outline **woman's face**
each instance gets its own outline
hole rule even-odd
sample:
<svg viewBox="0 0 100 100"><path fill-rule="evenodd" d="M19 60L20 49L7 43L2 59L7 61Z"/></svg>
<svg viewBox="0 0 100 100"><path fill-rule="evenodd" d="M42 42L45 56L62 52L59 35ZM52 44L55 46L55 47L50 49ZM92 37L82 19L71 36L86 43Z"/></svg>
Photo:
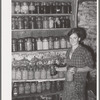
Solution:
<svg viewBox="0 0 100 100"><path fill-rule="evenodd" d="M76 35L78 34L74 33L71 35L70 34L69 41L72 46L78 45L80 40L80 38Z"/></svg>

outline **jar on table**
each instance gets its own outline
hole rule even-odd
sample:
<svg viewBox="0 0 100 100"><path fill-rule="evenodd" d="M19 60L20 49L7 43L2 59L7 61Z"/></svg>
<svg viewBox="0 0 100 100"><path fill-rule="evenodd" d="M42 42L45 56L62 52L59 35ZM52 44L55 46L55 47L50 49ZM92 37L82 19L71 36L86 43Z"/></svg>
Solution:
<svg viewBox="0 0 100 100"><path fill-rule="evenodd" d="M19 83L18 89L19 91L18 90L19 95L23 95L25 90L24 89L24 84L23 83Z"/></svg>
<svg viewBox="0 0 100 100"><path fill-rule="evenodd" d="M18 96L18 85L15 81L13 84L12 91L12 95L14 96Z"/></svg>
<svg viewBox="0 0 100 100"><path fill-rule="evenodd" d="M20 2L15 2L15 14L20 14L21 11L21 7Z"/></svg>
<svg viewBox="0 0 100 100"><path fill-rule="evenodd" d="M32 42L31 37L27 37L26 39L25 37L25 51L32 51Z"/></svg>
<svg viewBox="0 0 100 100"><path fill-rule="evenodd" d="M34 37L30 38L32 39L32 50L35 51L37 47L36 43L36 39Z"/></svg>
<svg viewBox="0 0 100 100"><path fill-rule="evenodd" d="M43 38L42 42L43 40L43 50L48 50L49 49L48 42L48 38Z"/></svg>
<svg viewBox="0 0 100 100"><path fill-rule="evenodd" d="M49 28L51 28L49 29L54 28L54 18L53 17L49 17L49 21L48 19L49 23Z"/></svg>
<svg viewBox="0 0 100 100"><path fill-rule="evenodd" d="M42 38L37 38L37 42L36 40L37 44L37 50L42 50L43 49L43 45Z"/></svg>
<svg viewBox="0 0 100 100"><path fill-rule="evenodd" d="M21 80L22 77L21 72L21 68L19 66L16 70L16 78L17 80Z"/></svg>
<svg viewBox="0 0 100 100"><path fill-rule="evenodd" d="M62 36L60 39L60 48L66 48L66 41L65 37Z"/></svg>
<svg viewBox="0 0 100 100"><path fill-rule="evenodd" d="M21 37L19 40L18 38L18 51L24 51L24 41Z"/></svg>
<svg viewBox="0 0 100 100"><path fill-rule="evenodd" d="M55 37L54 42L54 49L59 49L60 48L60 44L59 39L58 37Z"/></svg>
<svg viewBox="0 0 100 100"><path fill-rule="evenodd" d="M44 17L43 20L43 29L48 29L49 27L49 22L48 17Z"/></svg>
<svg viewBox="0 0 100 100"><path fill-rule="evenodd" d="M36 93L36 84L37 83L33 82L31 84L30 90L32 94Z"/></svg>
<svg viewBox="0 0 100 100"><path fill-rule="evenodd" d="M75 66L69 66L67 67L67 71L66 75L67 81L73 81L74 79L75 70Z"/></svg>
<svg viewBox="0 0 100 100"><path fill-rule="evenodd" d="M37 22L36 27L38 29L42 29L43 27L42 22L42 18L40 17L36 17L36 24Z"/></svg>
<svg viewBox="0 0 100 100"><path fill-rule="evenodd" d="M25 84L25 94L30 94L30 84L31 83L27 82Z"/></svg>
<svg viewBox="0 0 100 100"><path fill-rule="evenodd" d="M28 7L28 3L26 2L22 2L21 5L21 13L24 14L28 14L29 8Z"/></svg>
<svg viewBox="0 0 100 100"><path fill-rule="evenodd" d="M13 65L12 72L12 79L15 80L16 78L16 69Z"/></svg>
<svg viewBox="0 0 100 100"><path fill-rule="evenodd" d="M34 14L35 12L36 7L35 9L35 3L34 2L30 2L29 7L29 14Z"/></svg>
<svg viewBox="0 0 100 100"><path fill-rule="evenodd" d="M12 52L16 52L17 50L17 39L13 38L12 41Z"/></svg>

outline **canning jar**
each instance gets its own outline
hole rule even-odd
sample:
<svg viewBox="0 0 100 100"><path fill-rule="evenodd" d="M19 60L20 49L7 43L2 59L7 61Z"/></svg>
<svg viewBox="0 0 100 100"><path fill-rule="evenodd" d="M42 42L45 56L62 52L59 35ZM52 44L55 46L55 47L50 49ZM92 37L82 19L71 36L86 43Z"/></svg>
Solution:
<svg viewBox="0 0 100 100"><path fill-rule="evenodd" d="M24 49L24 41L21 37L19 40L18 38L18 51L23 51Z"/></svg>
<svg viewBox="0 0 100 100"><path fill-rule="evenodd" d="M54 42L54 49L59 49L60 47L59 38L57 37L55 37Z"/></svg>
<svg viewBox="0 0 100 100"><path fill-rule="evenodd" d="M28 51L32 51L32 42L31 37L27 37L26 39L25 37L25 50Z"/></svg>
<svg viewBox="0 0 100 100"><path fill-rule="evenodd" d="M53 41L53 37L49 37L48 41L49 47L49 49L53 49L54 47L53 43L54 45Z"/></svg>
<svg viewBox="0 0 100 100"><path fill-rule="evenodd" d="M35 9L35 3L34 2L30 2L29 7L29 14L34 14L35 12L36 7Z"/></svg>
<svg viewBox="0 0 100 100"><path fill-rule="evenodd" d="M27 82L25 84L25 94L30 94L30 84L31 83Z"/></svg>
<svg viewBox="0 0 100 100"><path fill-rule="evenodd" d="M17 39L13 38L12 41L12 52L16 52L17 50Z"/></svg>
<svg viewBox="0 0 100 100"><path fill-rule="evenodd" d="M45 50L49 49L48 44L48 39L47 38L43 38L43 50Z"/></svg>
<svg viewBox="0 0 100 100"><path fill-rule="evenodd" d="M66 42L65 37L61 37L60 40L60 48L66 48Z"/></svg>
<svg viewBox="0 0 100 100"><path fill-rule="evenodd" d="M49 27L49 22L48 17L44 17L43 20L43 29L48 29Z"/></svg>
<svg viewBox="0 0 100 100"><path fill-rule="evenodd" d="M15 2L15 14L20 14L21 11L21 7L20 2Z"/></svg>
<svg viewBox="0 0 100 100"><path fill-rule="evenodd" d="M23 95L24 93L24 84L23 83L19 83L19 85L18 90L20 91L18 91L19 95Z"/></svg>
<svg viewBox="0 0 100 100"><path fill-rule="evenodd" d="M22 2L21 5L21 13L24 14L28 14L29 8L28 7L28 3L26 2Z"/></svg>
<svg viewBox="0 0 100 100"><path fill-rule="evenodd" d="M53 17L49 17L49 28L54 28L54 18Z"/></svg>
<svg viewBox="0 0 100 100"><path fill-rule="evenodd" d="M37 50L42 50L43 49L43 45L42 38L37 38L37 42L36 40L37 44Z"/></svg>

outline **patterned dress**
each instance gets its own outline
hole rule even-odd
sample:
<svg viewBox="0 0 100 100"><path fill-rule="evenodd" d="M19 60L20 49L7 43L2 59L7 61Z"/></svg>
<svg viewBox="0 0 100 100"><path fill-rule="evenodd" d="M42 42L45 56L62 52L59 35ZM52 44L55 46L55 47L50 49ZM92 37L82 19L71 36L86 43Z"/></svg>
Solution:
<svg viewBox="0 0 100 100"><path fill-rule="evenodd" d="M86 100L85 95L86 91L85 90L86 84L86 80L87 72L78 72L74 74L74 80L71 82L65 81L64 87L63 100ZM91 54L86 49L80 45L75 49L75 50L72 55L71 60L69 57L70 51L71 49L68 50L66 60L67 60L67 64L72 66L76 66L78 68L82 68L86 66L91 67L92 69L93 65L93 62Z"/></svg>

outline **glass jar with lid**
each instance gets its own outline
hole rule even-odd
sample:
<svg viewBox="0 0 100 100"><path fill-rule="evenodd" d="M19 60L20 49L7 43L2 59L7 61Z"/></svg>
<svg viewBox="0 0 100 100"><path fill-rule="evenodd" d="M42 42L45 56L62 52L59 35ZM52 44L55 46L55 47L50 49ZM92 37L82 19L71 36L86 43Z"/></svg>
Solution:
<svg viewBox="0 0 100 100"><path fill-rule="evenodd" d="M43 25L42 27L42 18L40 17L36 17L36 24L37 22L36 27L38 29L42 29Z"/></svg>
<svg viewBox="0 0 100 100"><path fill-rule="evenodd" d="M26 39L25 37L25 51L32 51L32 42L31 37L27 37Z"/></svg>
<svg viewBox="0 0 100 100"><path fill-rule="evenodd" d="M44 17L43 20L43 29L48 29L49 27L49 22L48 17Z"/></svg>
<svg viewBox="0 0 100 100"><path fill-rule="evenodd" d="M61 13L61 3L60 2L56 2L56 13Z"/></svg>
<svg viewBox="0 0 100 100"><path fill-rule="evenodd" d="M37 50L42 50L43 48L43 46L42 37L38 37L40 38L37 38L36 43L37 41Z"/></svg>
<svg viewBox="0 0 100 100"><path fill-rule="evenodd" d="M19 95L23 95L24 93L24 85L22 82L20 83L19 84L18 90L20 91L18 91Z"/></svg>
<svg viewBox="0 0 100 100"><path fill-rule="evenodd" d="M48 38L44 37L46 38L43 38L42 42L43 40L43 50L45 50L49 49L48 42Z"/></svg>
<svg viewBox="0 0 100 100"><path fill-rule="evenodd" d="M24 42L23 38L19 38L21 39L18 39L18 51L24 51Z"/></svg>
<svg viewBox="0 0 100 100"><path fill-rule="evenodd" d="M30 90L31 94L37 93L36 92L36 83L34 82L32 82L30 88Z"/></svg>
<svg viewBox="0 0 100 100"><path fill-rule="evenodd" d="M36 38L32 37L31 40L32 38L32 49L34 52L37 48L36 42Z"/></svg>
<svg viewBox="0 0 100 100"><path fill-rule="evenodd" d="M27 82L25 84L25 94L30 94L30 84L31 83Z"/></svg>
<svg viewBox="0 0 100 100"><path fill-rule="evenodd" d="M60 44L59 39L60 38L56 37L54 39L54 49L59 49L60 48Z"/></svg>
<svg viewBox="0 0 100 100"><path fill-rule="evenodd" d="M17 50L17 40L18 39L14 38L12 40L12 52L16 52Z"/></svg>
<svg viewBox="0 0 100 100"><path fill-rule="evenodd" d="M34 14L35 12L36 7L35 9L35 3L34 2L30 2L29 5L29 14Z"/></svg>
<svg viewBox="0 0 100 100"><path fill-rule="evenodd" d="M49 20L49 28L54 28L54 18L52 16L48 18Z"/></svg>
<svg viewBox="0 0 100 100"><path fill-rule="evenodd" d="M42 91L41 82L37 82L37 93L41 93Z"/></svg>
<svg viewBox="0 0 100 100"><path fill-rule="evenodd" d="M53 49L54 48L54 44L53 41L54 43L53 38L51 35L48 39L48 43L49 49Z"/></svg>
<svg viewBox="0 0 100 100"><path fill-rule="evenodd" d="M28 2L23 1L25 2L21 2L21 13L24 14L28 14L29 12L28 13L29 9L28 6Z"/></svg>
<svg viewBox="0 0 100 100"><path fill-rule="evenodd" d="M20 14L21 12L21 6L20 2L15 2L15 14Z"/></svg>
<svg viewBox="0 0 100 100"><path fill-rule="evenodd" d="M60 39L60 48L66 48L66 40L64 36L63 35Z"/></svg>

